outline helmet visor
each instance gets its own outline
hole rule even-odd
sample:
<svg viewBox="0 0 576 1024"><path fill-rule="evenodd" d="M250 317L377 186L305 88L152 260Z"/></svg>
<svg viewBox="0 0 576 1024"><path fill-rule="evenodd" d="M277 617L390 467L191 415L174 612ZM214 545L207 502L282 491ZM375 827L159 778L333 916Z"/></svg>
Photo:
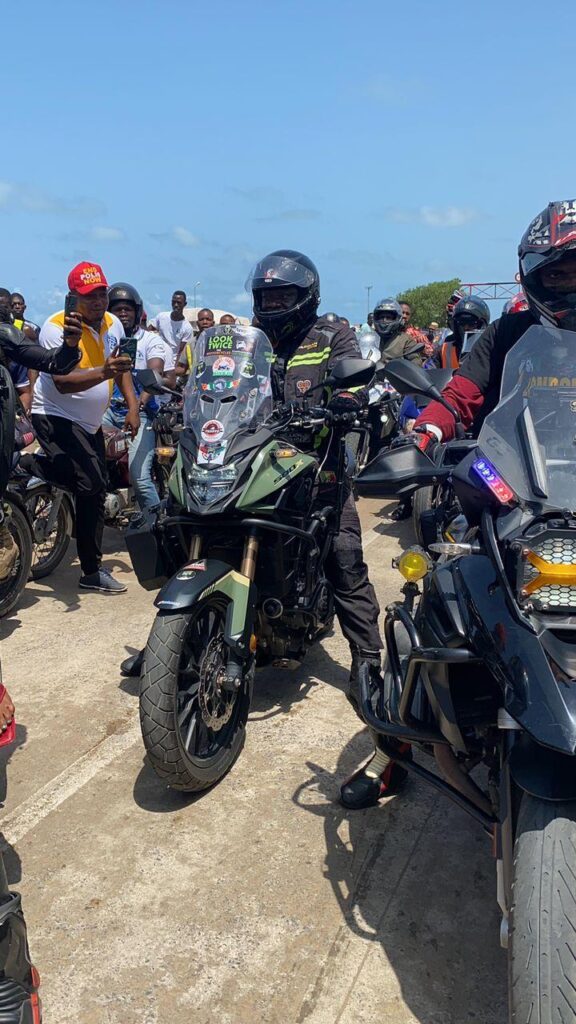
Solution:
<svg viewBox="0 0 576 1024"><path fill-rule="evenodd" d="M302 289L309 289L315 284L315 274L306 266L288 257L280 256L275 256L266 261L259 261L252 270L246 281L245 289L249 292L265 288L293 286Z"/></svg>

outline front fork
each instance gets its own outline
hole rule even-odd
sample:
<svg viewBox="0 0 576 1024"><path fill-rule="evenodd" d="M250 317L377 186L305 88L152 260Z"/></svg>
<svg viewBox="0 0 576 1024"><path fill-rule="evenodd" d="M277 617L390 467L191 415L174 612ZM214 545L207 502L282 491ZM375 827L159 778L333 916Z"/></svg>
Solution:
<svg viewBox="0 0 576 1024"><path fill-rule="evenodd" d="M246 662L246 655L229 645L226 668L221 683L223 689L234 692L238 690L242 684ZM259 542L256 531L252 531L247 535L244 546L240 572L241 576L248 580L250 586L254 581L256 571L259 548ZM196 561L201 555L201 536L196 534L191 537L189 552L190 561ZM250 651L252 655L255 651L255 638L252 634L250 641Z"/></svg>

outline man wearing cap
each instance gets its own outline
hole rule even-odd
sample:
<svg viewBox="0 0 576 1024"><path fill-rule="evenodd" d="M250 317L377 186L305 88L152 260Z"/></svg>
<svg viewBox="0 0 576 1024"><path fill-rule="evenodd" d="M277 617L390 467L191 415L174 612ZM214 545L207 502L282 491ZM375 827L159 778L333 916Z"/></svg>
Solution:
<svg viewBox="0 0 576 1024"><path fill-rule="evenodd" d="M120 355L120 344L125 334L119 319L107 312L108 299L107 282L101 267L94 263L81 262L68 275L68 289L77 299L77 312L65 316L64 310L48 318L41 329L40 344L49 349L60 347L63 337L76 337L81 358L76 368L66 376L53 376L41 373L35 388L32 409L32 420L38 440L49 459L47 467L42 461L35 465L35 456L24 457L23 464L56 485L68 488L76 495L76 540L81 569L80 588L107 593L123 593L127 588L101 566L105 487L105 446L101 425L115 381L124 397L128 409L124 425L134 438L139 428L138 400L135 395L130 372L131 362L129 355Z"/></svg>

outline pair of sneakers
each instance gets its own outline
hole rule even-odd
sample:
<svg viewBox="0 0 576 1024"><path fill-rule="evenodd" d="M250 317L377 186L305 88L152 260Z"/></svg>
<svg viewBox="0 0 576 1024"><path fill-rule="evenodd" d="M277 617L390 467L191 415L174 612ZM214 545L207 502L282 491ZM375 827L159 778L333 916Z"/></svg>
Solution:
<svg viewBox="0 0 576 1024"><path fill-rule="evenodd" d="M80 589L93 591L110 594L126 593L127 589L126 585L116 580L108 570L100 567L97 571L91 574L81 576L79 583Z"/></svg>

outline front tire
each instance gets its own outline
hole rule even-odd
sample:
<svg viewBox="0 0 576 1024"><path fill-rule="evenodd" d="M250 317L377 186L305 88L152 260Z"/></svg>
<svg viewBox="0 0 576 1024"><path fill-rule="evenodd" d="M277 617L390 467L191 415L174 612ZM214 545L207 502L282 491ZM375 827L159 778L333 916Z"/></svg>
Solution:
<svg viewBox="0 0 576 1024"><path fill-rule="evenodd" d="M562 803L546 802L525 793L522 797L514 849L514 874L509 955L509 995L511 1024L565 1024L576 1021L576 802Z"/></svg>
<svg viewBox="0 0 576 1024"><path fill-rule="evenodd" d="M245 740L245 729L250 706L254 670L252 662L246 666L240 688L232 693L218 687L218 673L225 663L226 647L223 640L227 601L215 595L206 599L189 611L179 614L159 614L154 623L147 644L141 678L140 701L140 718L143 738L150 763L157 775L172 788L189 792L201 791L220 781L239 757Z"/></svg>
<svg viewBox="0 0 576 1024"><path fill-rule="evenodd" d="M24 589L30 573L33 549L31 528L25 512L18 505L12 501L9 495L4 499L5 516L4 520L18 548L18 554L15 563L6 579L0 581L0 617L4 617L12 611Z"/></svg>
<svg viewBox="0 0 576 1024"><path fill-rule="evenodd" d="M420 546L424 546L424 542L421 525L421 518L422 514L431 510L435 504L437 487L433 486L426 486L420 488L414 493L413 498L412 514L413 520L413 528L417 542Z"/></svg>
<svg viewBox="0 0 576 1024"><path fill-rule="evenodd" d="M31 520L34 544L31 573L32 579L37 580L44 578L52 573L62 561L68 549L72 532L72 517L67 500L60 495L60 503L55 523L51 533L46 535L46 524L51 513L54 497L54 490L49 485L35 489L26 496L25 501Z"/></svg>

